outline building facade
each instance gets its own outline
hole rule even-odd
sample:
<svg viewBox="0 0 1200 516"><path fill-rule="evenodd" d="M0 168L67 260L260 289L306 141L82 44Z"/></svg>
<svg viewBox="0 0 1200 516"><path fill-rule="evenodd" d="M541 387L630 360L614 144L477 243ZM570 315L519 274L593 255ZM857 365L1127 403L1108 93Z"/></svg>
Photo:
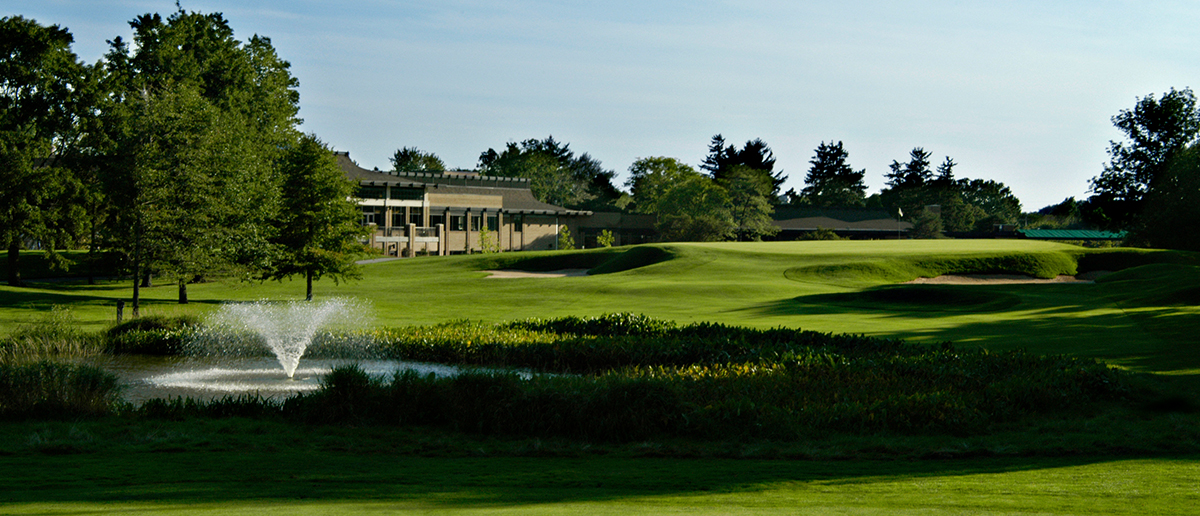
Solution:
<svg viewBox="0 0 1200 516"><path fill-rule="evenodd" d="M532 194L528 179L486 176L467 171L427 172L386 172L364 169L351 160L348 152L336 152L337 161L347 177L359 184L358 199L364 224L374 228L368 244L390 256L439 255L481 252L486 249L497 251L552 250L557 248L559 230L565 226L573 235L579 234L579 221L594 215L588 211L570 210L537 201Z"/></svg>

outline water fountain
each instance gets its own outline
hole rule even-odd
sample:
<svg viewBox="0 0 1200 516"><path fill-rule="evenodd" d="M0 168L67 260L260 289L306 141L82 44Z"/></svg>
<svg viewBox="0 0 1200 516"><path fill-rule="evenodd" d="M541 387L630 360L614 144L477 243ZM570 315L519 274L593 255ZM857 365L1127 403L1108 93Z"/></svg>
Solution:
<svg viewBox="0 0 1200 516"><path fill-rule="evenodd" d="M158 397L188 396L201 398L248 394L278 399L319 389L321 377L340 364L354 363L372 376L387 376L399 370L413 370L422 375L452 376L461 371L457 366L389 360L374 351L376 342L353 331L364 326L363 314L370 310L362 302L345 299L331 299L323 302L278 302L264 301L226 304L206 318L187 344L188 353L181 357L116 357L107 367L119 375L131 387L126 392L126 399L137 401ZM306 351L317 351L318 357L305 357Z"/></svg>
<svg viewBox="0 0 1200 516"><path fill-rule="evenodd" d="M206 323L215 331L233 335L250 331L262 338L266 346L274 355L288 378L292 379L301 359L319 329L330 323L340 322L350 315L351 303L344 299L336 298L318 303L304 302L273 303L264 301L223 305Z"/></svg>

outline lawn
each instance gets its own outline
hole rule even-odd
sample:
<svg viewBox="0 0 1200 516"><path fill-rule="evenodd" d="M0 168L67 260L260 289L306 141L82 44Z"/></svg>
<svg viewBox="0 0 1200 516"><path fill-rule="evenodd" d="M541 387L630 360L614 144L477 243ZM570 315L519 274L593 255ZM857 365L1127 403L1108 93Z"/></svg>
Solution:
<svg viewBox="0 0 1200 516"><path fill-rule="evenodd" d="M838 442L812 442L814 453L776 443L751 443L715 451L701 444L647 442L611 447L521 440L511 441L373 428L291 427L219 420L109 423L105 421L6 423L0 427L0 514L71 514L119 511L182 514L282 513L297 514L401 512L467 514L499 513L900 514L1199 514L1200 457L1128 456L1112 449L1087 457L1015 456L999 444L979 458L942 459L885 452L890 460L865 460L837 452ZM1194 391L1200 371L1194 336L1200 328L1200 280L1193 255L1167 252L1093 252L1069 245L1014 240L669 244L630 249L417 258L365 265L362 280L316 283L316 297L351 297L367 303L370 325L393 327L465 319L496 322L538 317L633 312L684 323L707 321L762 328L779 326L985 347L1095 358L1133 371L1157 373L1177 389ZM88 286L78 282L37 282L29 288L0 287L0 334L37 319L53 305L66 305L85 328L98 331L111 324L116 300L130 296L128 281ZM227 301L301 298L302 281L261 283L216 282L190 285L190 305L176 305L173 284L144 289L146 314L202 314ZM1144 264L1091 284L895 286L916 277L956 272L1022 272L1041 277ZM594 268L612 273L560 278L492 279L485 269ZM1086 438L1046 425L1046 440ZM945 450L962 449L971 437L946 437ZM1166 417L1159 435L1130 438L1170 440L1171 419Z"/></svg>
<svg viewBox="0 0 1200 516"><path fill-rule="evenodd" d="M379 513L452 514L776 514L1196 514L1199 500L1200 458L1032 457L901 460L811 460L704 457L654 457L662 451L650 444L588 451L546 443L446 442L427 434L359 429L284 428L268 423L243 423L225 420L202 423L162 423L101 429L85 424L46 423L7 425L5 437L21 433L47 447L45 453L18 453L0 457L0 514L54 515L125 512L152 514L375 514ZM70 453L64 442L76 442L83 449ZM88 443L106 439L105 449Z"/></svg>
<svg viewBox="0 0 1200 516"><path fill-rule="evenodd" d="M1083 355L1139 371L1200 373L1200 359L1176 342L1200 330L1200 310L1195 303L1138 299L1135 293L1144 285L1172 287L1171 272L1122 283L939 287L933 304L927 299L914 302L874 302L870 297L829 299L830 294L857 294L915 278L998 264L1045 276L1077 273L1077 259L1088 252L1076 246L1021 240L905 241L794 242L679 244L656 246L669 259L620 272L563 278L491 279L484 269L507 267L544 267L598 264L627 250L620 248L568 253L529 253L417 258L365 265L362 280L338 283L326 279L315 284L316 297L347 296L369 302L369 326L425 325L460 319L496 322L538 317L633 312L684 323L706 321L754 327L784 327L895 338L934 343L946 341L998 350L1021 348L1038 353ZM0 334L32 320L55 304L70 306L78 321L97 331L114 320L116 300L130 297L130 282L111 282L94 286L66 283L41 283L22 290L0 285ZM262 283L216 282L189 286L190 305L175 304L176 287L165 282L144 291L144 314L204 313L227 301L301 298L304 288L300 280ZM1152 260L1198 263L1189 254L1161 252L1134 254ZM961 303L958 292L971 292L973 302Z"/></svg>

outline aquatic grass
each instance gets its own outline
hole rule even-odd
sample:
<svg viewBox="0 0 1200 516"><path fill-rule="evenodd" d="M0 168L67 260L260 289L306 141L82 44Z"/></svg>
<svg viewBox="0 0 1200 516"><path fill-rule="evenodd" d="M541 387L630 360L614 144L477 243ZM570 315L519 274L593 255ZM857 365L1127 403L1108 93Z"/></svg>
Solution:
<svg viewBox="0 0 1200 516"><path fill-rule="evenodd" d="M56 305L36 321L19 327L8 337L0 338L0 364L13 364L57 360L78 360L97 356L104 352L104 348L99 339L80 330L75 324L74 314L66 307Z"/></svg>
<svg viewBox="0 0 1200 516"><path fill-rule="evenodd" d="M429 426L488 435L617 441L680 437L716 440L737 438L795 440L829 433L855 435L878 433L963 435L1053 414L1085 413L1104 403L1124 403L1131 391L1120 372L1092 360L1063 356L1045 357L1018 351L994 353L978 348L958 349L948 344L935 347L911 345L899 341L781 329L759 330L712 324L677 325L630 314L613 314L592 318L535 319L494 326L467 322L403 331L378 332L378 336L420 335L419 340L385 342L379 348L403 355L415 349L423 356L451 357L474 363L558 372L528 376L514 372L468 371L448 379L405 371L388 378L373 378L354 366L337 368L324 379L322 389L286 401L284 415L309 422Z"/></svg>
<svg viewBox="0 0 1200 516"><path fill-rule="evenodd" d="M66 418L107 414L114 410L119 399L120 387L117 377L97 367L84 364L70 364L50 362L36 362L20 365L0 364L0 418Z"/></svg>

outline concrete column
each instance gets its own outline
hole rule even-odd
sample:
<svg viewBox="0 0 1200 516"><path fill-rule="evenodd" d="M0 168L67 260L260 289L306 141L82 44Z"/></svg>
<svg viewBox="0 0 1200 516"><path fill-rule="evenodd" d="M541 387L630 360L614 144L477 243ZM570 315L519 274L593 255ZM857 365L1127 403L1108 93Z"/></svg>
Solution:
<svg viewBox="0 0 1200 516"><path fill-rule="evenodd" d="M439 238L438 251L438 256L445 256L447 253L447 236L445 230L446 224L439 224L436 226L437 234Z"/></svg>
<svg viewBox="0 0 1200 516"><path fill-rule="evenodd" d="M472 218L470 208L467 208L464 215L465 243L464 253L471 254L471 237L472 231L471 227L472 223Z"/></svg>
<svg viewBox="0 0 1200 516"><path fill-rule="evenodd" d="M406 225L406 231L408 239L407 246L405 251L408 257L412 257L415 256L415 248L416 228L415 224L410 223Z"/></svg>
<svg viewBox="0 0 1200 516"><path fill-rule="evenodd" d="M499 250L511 250L511 228L509 228L508 235L506 244L501 242L502 238L505 233L504 228L505 228L503 214L503 209L497 209L497 246Z"/></svg>

